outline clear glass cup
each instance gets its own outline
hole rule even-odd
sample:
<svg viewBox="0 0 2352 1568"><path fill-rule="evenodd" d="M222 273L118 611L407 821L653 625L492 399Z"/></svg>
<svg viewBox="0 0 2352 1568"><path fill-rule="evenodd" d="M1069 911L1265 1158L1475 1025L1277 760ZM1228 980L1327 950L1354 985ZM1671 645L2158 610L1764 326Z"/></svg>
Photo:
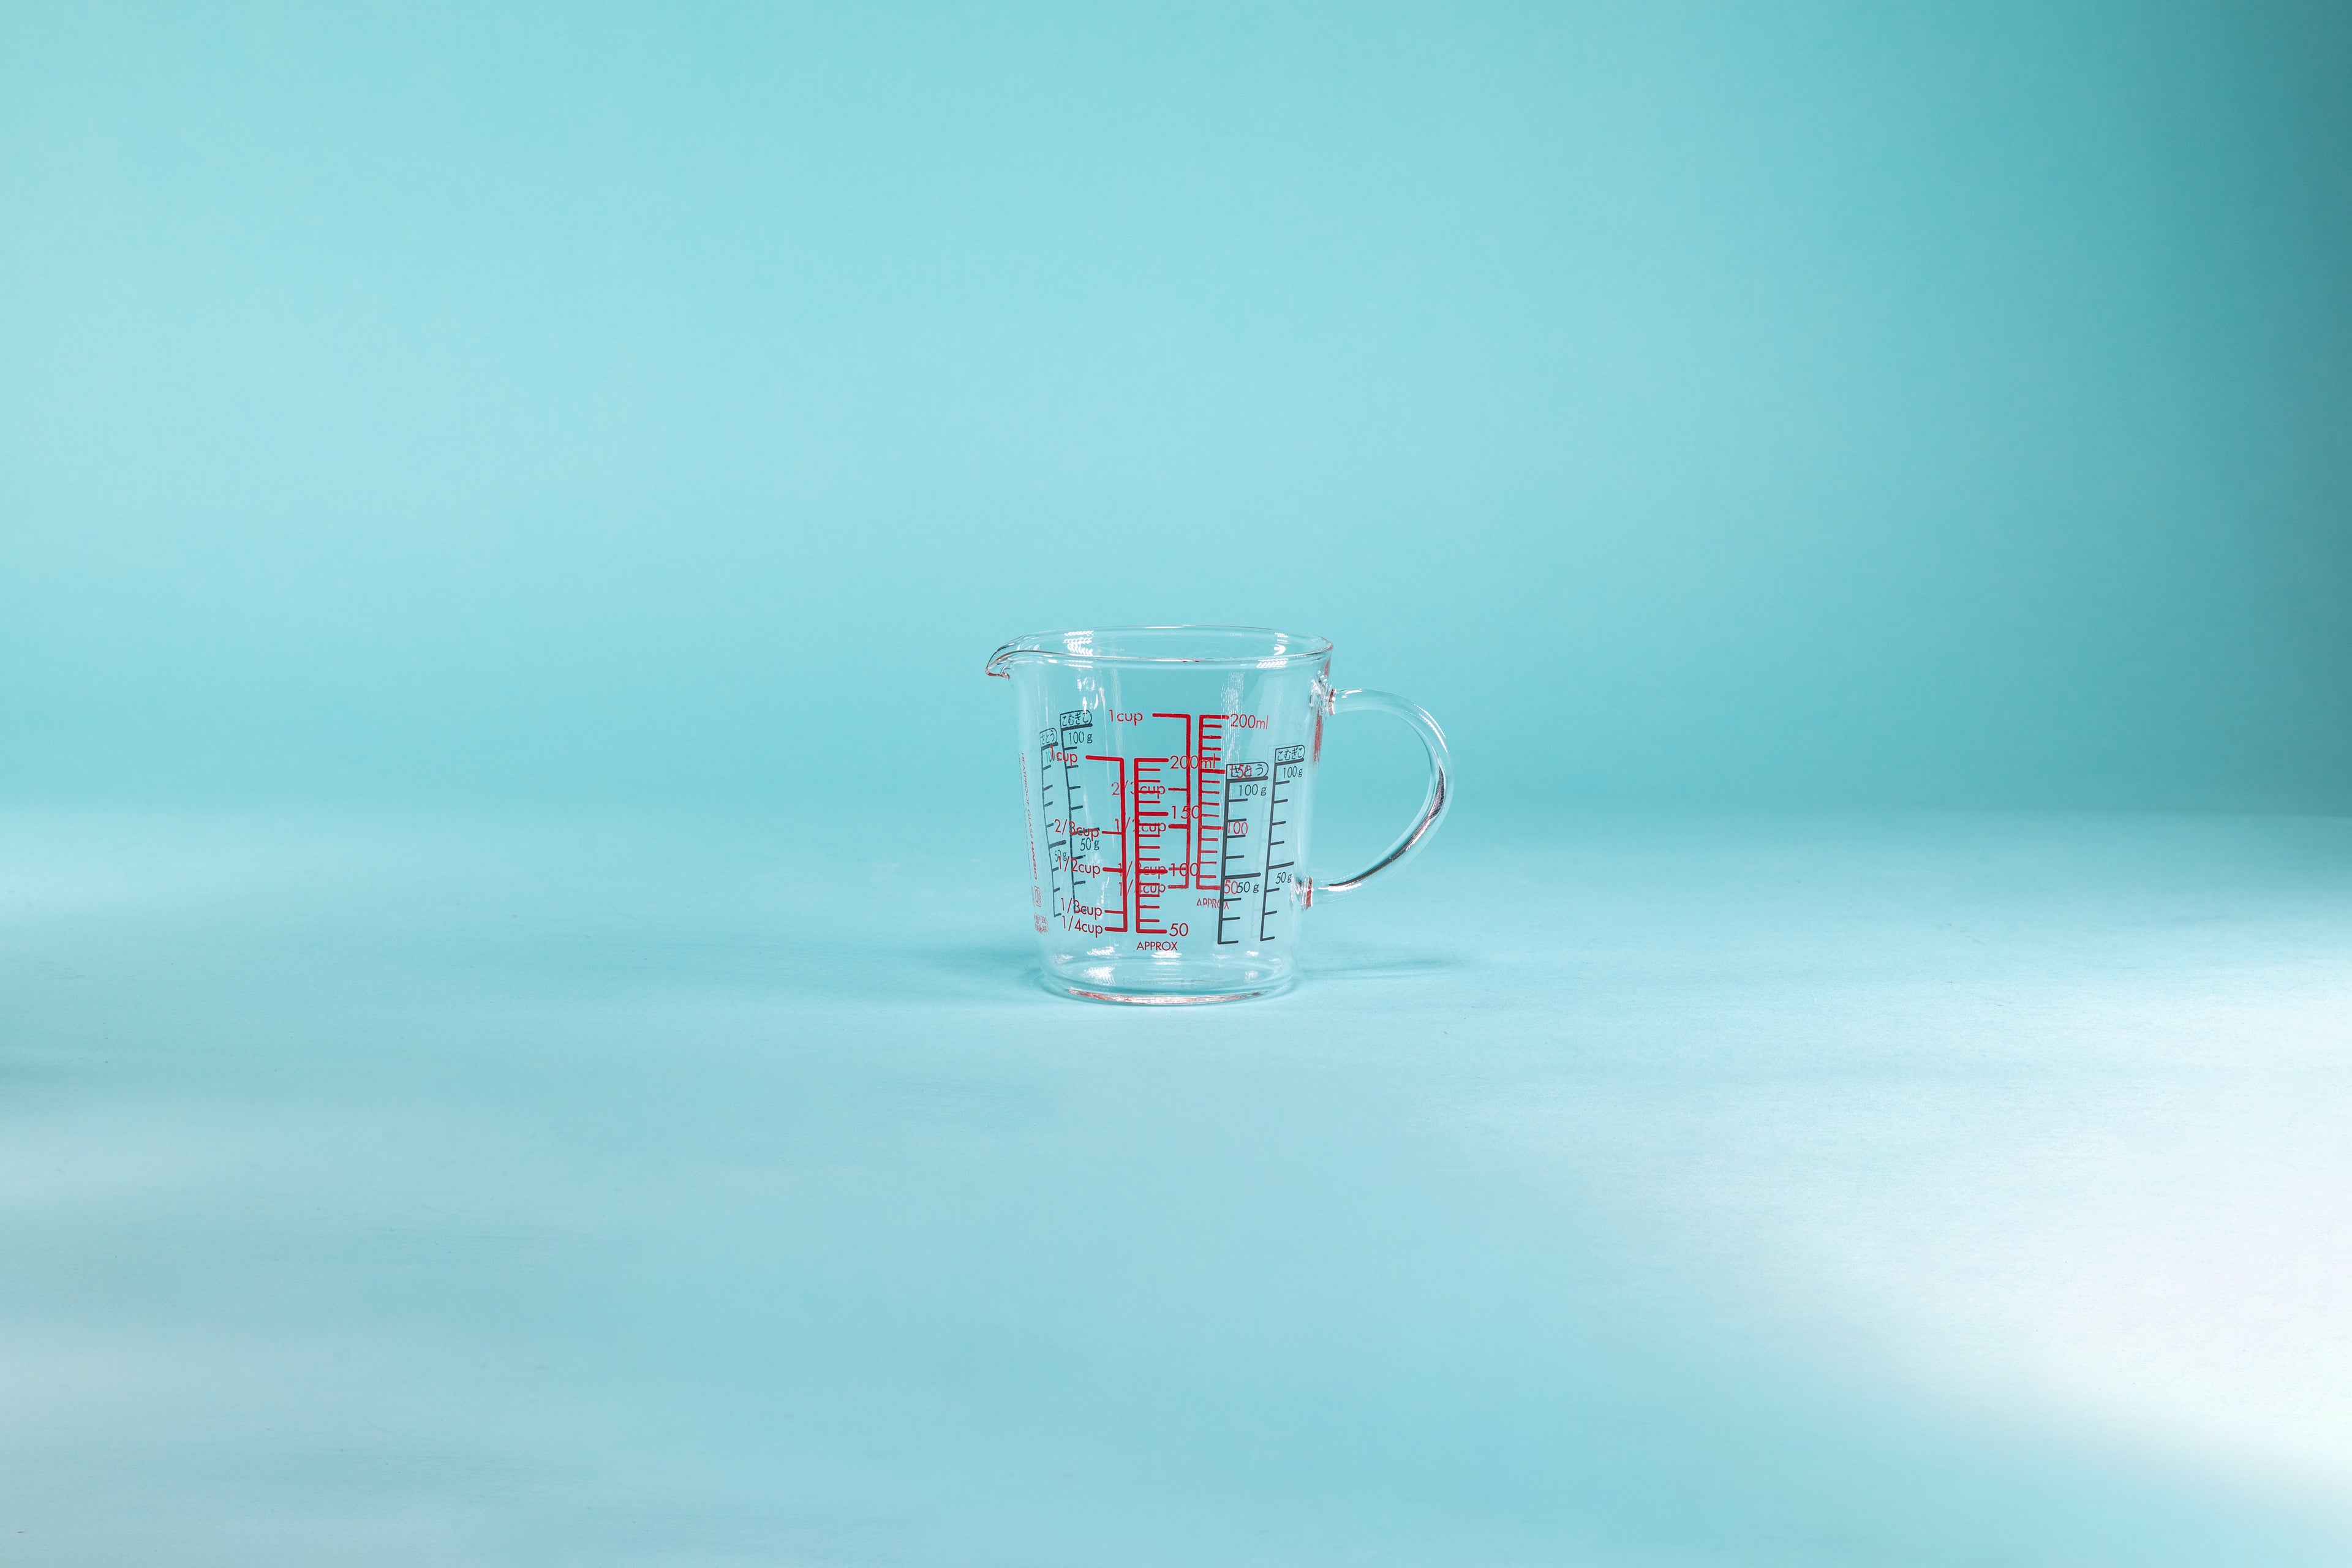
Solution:
<svg viewBox="0 0 2352 1568"><path fill-rule="evenodd" d="M986 673L1010 679L1016 696L1032 868L1031 911L1048 989L1082 999L1143 1004L1217 1003L1277 994L1293 984L1301 917L1318 897L1349 892L1412 856L1442 821L1451 803L1446 742L1436 722L1420 707L1387 692L1334 689L1328 640L1263 627L1149 626L1050 632L1013 639L991 656ZM1412 726L1424 744L1430 766L1428 792L1414 822L1367 871L1319 882L1307 874L1314 786L1328 716L1359 710L1390 713Z"/></svg>

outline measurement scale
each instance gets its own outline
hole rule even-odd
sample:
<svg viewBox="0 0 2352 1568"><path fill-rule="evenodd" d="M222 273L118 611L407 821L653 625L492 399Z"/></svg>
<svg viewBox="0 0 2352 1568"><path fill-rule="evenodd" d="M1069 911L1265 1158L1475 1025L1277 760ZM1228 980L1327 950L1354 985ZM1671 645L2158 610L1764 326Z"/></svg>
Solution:
<svg viewBox="0 0 2352 1568"><path fill-rule="evenodd" d="M1307 764L1306 745L1274 746L1263 759L1244 760L1229 754L1232 731L1265 722L1242 714L1159 711L1101 723L1093 709L1065 710L1035 738L1034 773L1039 812L1048 834L1041 867L1039 927L1089 936L1181 939L1202 932L1221 947L1273 942L1284 933L1297 879L1292 805ZM1126 751L1110 751L1101 733L1115 729Z"/></svg>

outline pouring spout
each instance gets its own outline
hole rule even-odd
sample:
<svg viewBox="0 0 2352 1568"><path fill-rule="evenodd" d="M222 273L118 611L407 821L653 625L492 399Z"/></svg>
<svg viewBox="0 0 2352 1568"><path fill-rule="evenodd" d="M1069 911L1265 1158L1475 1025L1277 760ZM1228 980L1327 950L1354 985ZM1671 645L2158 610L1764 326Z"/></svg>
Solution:
<svg viewBox="0 0 2352 1568"><path fill-rule="evenodd" d="M984 673L992 678L1010 679L1008 665L1016 654L1028 650L1024 640L1016 639L999 647L989 658L984 668Z"/></svg>

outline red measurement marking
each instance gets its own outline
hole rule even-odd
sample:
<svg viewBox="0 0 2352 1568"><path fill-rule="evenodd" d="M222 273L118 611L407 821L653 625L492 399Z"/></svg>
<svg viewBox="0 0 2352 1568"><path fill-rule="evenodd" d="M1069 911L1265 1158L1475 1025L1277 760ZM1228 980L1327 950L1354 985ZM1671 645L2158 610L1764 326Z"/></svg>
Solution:
<svg viewBox="0 0 2352 1568"><path fill-rule="evenodd" d="M1118 877L1121 893L1118 924L1111 925L1106 921L1101 931L1127 931L1133 906L1133 890L1130 883L1129 868L1133 861L1132 853L1123 853L1120 866L1098 868L1101 875ZM1126 758L1089 754L1086 761L1113 763L1118 770L1114 796L1122 803L1123 814L1130 825L1135 819L1135 803L1128 786L1128 763ZM1122 849L1127 848L1122 834Z"/></svg>
<svg viewBox="0 0 2352 1568"><path fill-rule="evenodd" d="M1188 713L1154 712L1151 718L1177 721L1184 727L1181 746L1158 768L1162 786L1163 826L1174 826L1184 837L1182 856L1172 859L1166 854L1164 837L1160 841L1161 889L1185 889L1192 882L1192 868L1197 858L1196 825L1198 793L1197 774L1193 770L1194 715ZM1180 796L1181 801L1169 800L1167 796Z"/></svg>
<svg viewBox="0 0 2352 1568"><path fill-rule="evenodd" d="M1091 847L1097 862L1082 865L1072 855L1072 875L1118 880L1118 906L1086 910L1101 922L1079 927L1089 933L1127 932L1147 936L1183 935L1189 927L1169 920L1164 900L1171 891L1210 893L1191 900L1204 910L1214 909L1222 921L1229 894L1223 881L1229 838L1248 833L1246 818L1230 825L1225 816L1225 742L1231 727L1264 728L1265 721L1252 714L1151 712L1150 719L1176 721L1183 728L1181 746L1150 755L1086 754L1085 762L1110 764L1117 771L1113 793L1122 805L1120 822L1090 832L1073 821L1066 828L1074 851ZM1122 859L1116 866L1101 860L1112 837L1118 839ZM1122 711L1113 716L1117 722L1139 725L1147 715ZM1171 849L1168 835L1181 834L1183 842Z"/></svg>
<svg viewBox="0 0 2352 1568"><path fill-rule="evenodd" d="M1224 716L1202 713L1199 718L1192 773L1195 812L1192 836L1192 881L1196 887L1218 886L1222 879L1223 811Z"/></svg>
<svg viewBox="0 0 2352 1568"><path fill-rule="evenodd" d="M1132 866L1133 931L1139 934L1166 935L1160 902L1169 868L1163 855L1162 838L1171 820L1164 801L1169 791L1163 779L1167 758L1138 756L1132 760L1135 795L1129 814L1132 837L1129 858Z"/></svg>

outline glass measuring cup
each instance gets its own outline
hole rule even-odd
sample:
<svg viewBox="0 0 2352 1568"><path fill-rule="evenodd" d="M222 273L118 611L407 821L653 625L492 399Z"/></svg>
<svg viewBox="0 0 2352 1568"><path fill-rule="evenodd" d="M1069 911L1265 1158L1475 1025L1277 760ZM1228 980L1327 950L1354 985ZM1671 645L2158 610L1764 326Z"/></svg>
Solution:
<svg viewBox="0 0 2352 1568"><path fill-rule="evenodd" d="M1016 696L1032 871L1031 912L1049 990L1089 1000L1148 1004L1215 1003L1276 994L1293 984L1300 917L1318 897L1350 891L1413 854L1443 820L1451 802L1446 742L1434 720L1420 707L1387 692L1333 689L1328 640L1266 628L1179 626L1049 632L1013 639L990 657L985 672L1011 680ZM1367 871L1318 883L1307 873L1315 777L1327 716L1353 710L1387 712L1411 724L1425 745L1431 770L1427 796L1413 823Z"/></svg>

